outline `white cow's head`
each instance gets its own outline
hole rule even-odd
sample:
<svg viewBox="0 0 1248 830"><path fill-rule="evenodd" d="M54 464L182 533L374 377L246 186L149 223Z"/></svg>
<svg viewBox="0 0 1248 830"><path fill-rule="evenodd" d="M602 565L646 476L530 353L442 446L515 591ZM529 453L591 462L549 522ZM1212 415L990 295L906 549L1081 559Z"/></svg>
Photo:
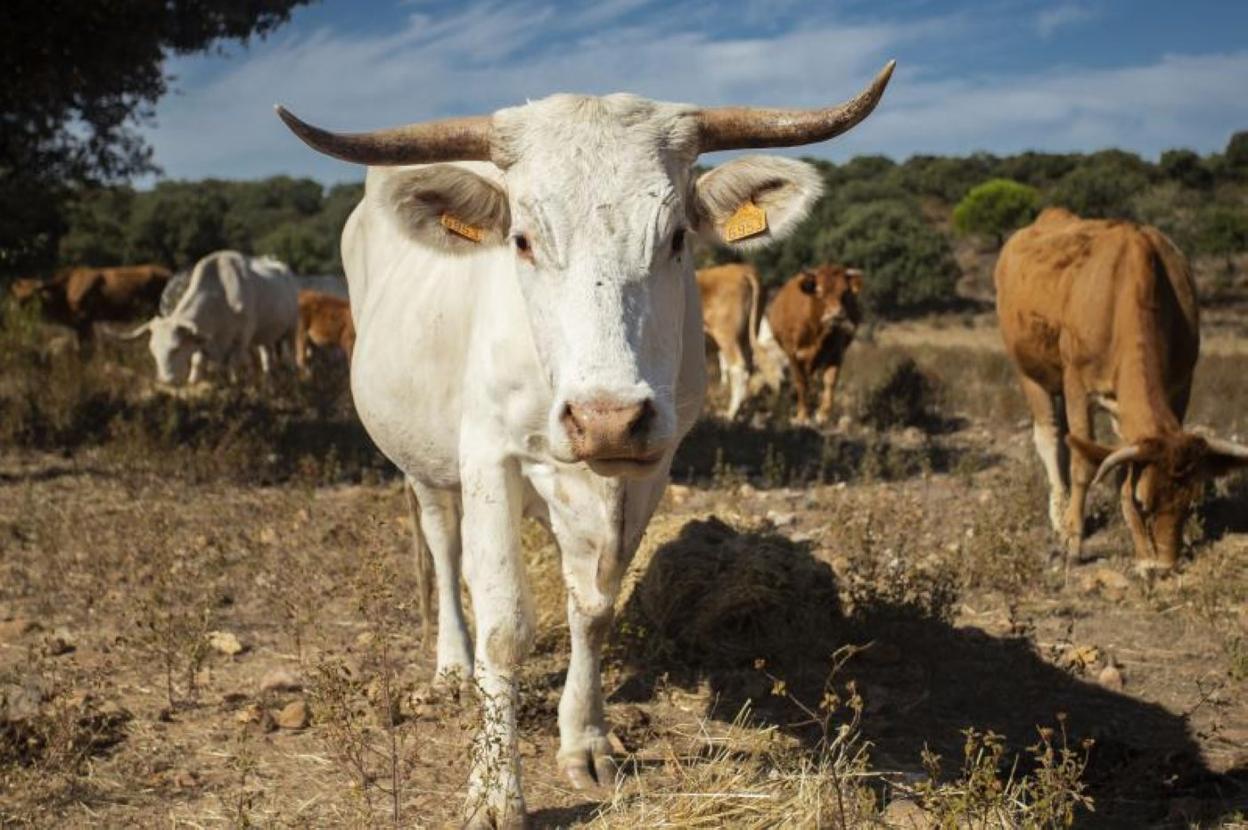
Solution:
<svg viewBox="0 0 1248 830"><path fill-rule="evenodd" d="M185 384L188 378L194 353L202 347L202 339L193 323L170 317L157 316L126 334L122 335L122 339L135 339L145 334L149 334L149 348L155 363L158 382L179 386Z"/></svg>
<svg viewBox="0 0 1248 830"><path fill-rule="evenodd" d="M535 340L555 396L545 433L550 452L564 461L588 461L596 471L610 475L646 474L672 449L678 433L675 392L684 344L686 301L695 274L689 245L691 234L743 249L781 239L799 223L821 190L821 178L808 164L781 157L742 157L695 178L692 167L701 153L719 150L798 145L821 141L848 130L872 112L892 74L891 62L862 94L841 106L817 110L700 109L621 94L602 97L558 95L483 117L456 119L364 134L335 134L310 126L279 107L279 116L309 146L335 157L376 166L427 163L385 176L383 202L400 227L418 242L456 255L492 246L509 246ZM480 170L438 162L487 160L497 167Z"/></svg>

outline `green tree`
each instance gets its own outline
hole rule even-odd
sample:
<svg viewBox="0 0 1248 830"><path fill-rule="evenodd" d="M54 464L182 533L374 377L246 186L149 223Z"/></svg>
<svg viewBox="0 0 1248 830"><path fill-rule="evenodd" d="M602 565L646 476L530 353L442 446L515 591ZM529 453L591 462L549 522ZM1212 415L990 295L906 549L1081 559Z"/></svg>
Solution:
<svg viewBox="0 0 1248 830"><path fill-rule="evenodd" d="M836 223L822 230L816 240L814 261L832 261L865 270L864 299L874 313L883 316L898 316L950 305L956 298L955 288L960 272L947 239L923 219L921 213L913 206L897 202L879 202L848 207Z"/></svg>
<svg viewBox="0 0 1248 830"><path fill-rule="evenodd" d="M1200 156L1191 150L1175 149L1162 152L1159 165L1162 173L1168 178L1189 188L1202 190L1211 187L1213 183L1213 175Z"/></svg>
<svg viewBox="0 0 1248 830"><path fill-rule="evenodd" d="M1038 211L1040 200L1038 192L1033 188L1008 179L992 179L971 189L955 208L953 214L954 227L962 234L977 234L992 237L999 248L1003 243L1005 234L1030 222Z"/></svg>
<svg viewBox="0 0 1248 830"><path fill-rule="evenodd" d="M0 146L0 273L50 265L65 224L62 211L76 187L99 183L116 183L153 169L150 150L134 127L151 117L152 105L167 91L166 56L200 51L226 40L266 34L287 19L292 8L308 0L13 0L6 4L0 38Z"/></svg>
<svg viewBox="0 0 1248 830"><path fill-rule="evenodd" d="M1132 199L1147 189L1150 183L1150 167L1135 155L1118 151L1105 151L1085 157L1081 163L1062 178L1051 195L1051 201L1085 218L1135 218L1132 208Z"/></svg>
<svg viewBox="0 0 1248 830"><path fill-rule="evenodd" d="M1225 153L1225 160L1229 167L1241 175L1248 175L1248 130L1234 133L1228 142Z"/></svg>

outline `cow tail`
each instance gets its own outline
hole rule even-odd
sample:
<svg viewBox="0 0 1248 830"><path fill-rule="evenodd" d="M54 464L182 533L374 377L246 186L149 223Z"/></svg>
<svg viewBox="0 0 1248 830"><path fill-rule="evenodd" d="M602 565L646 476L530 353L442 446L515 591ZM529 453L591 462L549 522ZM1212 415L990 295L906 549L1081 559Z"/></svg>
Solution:
<svg viewBox="0 0 1248 830"><path fill-rule="evenodd" d="M758 333L760 324L761 286L755 268L750 268L747 273L751 291L751 304L748 323L749 329L748 334L749 352L746 356L746 372L753 373L755 366L758 347Z"/></svg>
<svg viewBox="0 0 1248 830"><path fill-rule="evenodd" d="M434 624L432 607L434 582L434 567L431 552L422 532L420 521L421 510L410 479L405 479L404 488L412 530L412 545L416 568L418 609L420 615L422 644L427 650L434 642Z"/></svg>

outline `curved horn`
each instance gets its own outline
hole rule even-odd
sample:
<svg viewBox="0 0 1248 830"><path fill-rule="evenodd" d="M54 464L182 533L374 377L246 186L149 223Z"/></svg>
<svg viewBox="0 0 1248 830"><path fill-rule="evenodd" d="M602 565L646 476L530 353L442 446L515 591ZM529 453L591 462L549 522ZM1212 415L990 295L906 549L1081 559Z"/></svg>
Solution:
<svg viewBox="0 0 1248 830"><path fill-rule="evenodd" d="M120 340L133 340L138 338L149 331L153 322L149 320L131 331L122 333L118 333L113 336Z"/></svg>
<svg viewBox="0 0 1248 830"><path fill-rule="evenodd" d="M491 117L477 116L446 119L363 133L335 133L311 125L298 118L278 104L275 108L277 114L290 130L306 144L319 152L348 162L379 166L470 160L491 160Z"/></svg>
<svg viewBox="0 0 1248 830"><path fill-rule="evenodd" d="M895 60L890 60L867 88L854 98L838 106L822 109L762 109L731 107L699 110L696 115L699 127L699 152L707 152L735 149L793 146L822 142L847 131L866 118L876 107L894 70Z"/></svg>
<svg viewBox="0 0 1248 830"><path fill-rule="evenodd" d="M1205 440L1211 452L1219 455L1238 460L1248 461L1248 446L1224 439L1210 437L1206 437Z"/></svg>
<svg viewBox="0 0 1248 830"><path fill-rule="evenodd" d="M1137 445L1127 445L1116 450L1103 460L1092 481L1093 486L1097 485L1116 467L1124 463L1135 460L1143 454L1142 448Z"/></svg>

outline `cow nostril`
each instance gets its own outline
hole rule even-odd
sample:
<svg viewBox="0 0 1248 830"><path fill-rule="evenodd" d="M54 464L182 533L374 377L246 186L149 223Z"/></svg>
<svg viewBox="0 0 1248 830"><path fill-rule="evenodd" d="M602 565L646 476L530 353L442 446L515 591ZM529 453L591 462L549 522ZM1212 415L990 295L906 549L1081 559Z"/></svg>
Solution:
<svg viewBox="0 0 1248 830"><path fill-rule="evenodd" d="M648 430L654 420L656 413L654 406L651 400L647 399L638 406L635 415L628 425L628 431L629 435L634 437Z"/></svg>
<svg viewBox="0 0 1248 830"><path fill-rule="evenodd" d="M560 419L565 429L570 436L579 436L584 434L584 427L581 421L577 417L576 408L570 403L564 405L565 406Z"/></svg>

